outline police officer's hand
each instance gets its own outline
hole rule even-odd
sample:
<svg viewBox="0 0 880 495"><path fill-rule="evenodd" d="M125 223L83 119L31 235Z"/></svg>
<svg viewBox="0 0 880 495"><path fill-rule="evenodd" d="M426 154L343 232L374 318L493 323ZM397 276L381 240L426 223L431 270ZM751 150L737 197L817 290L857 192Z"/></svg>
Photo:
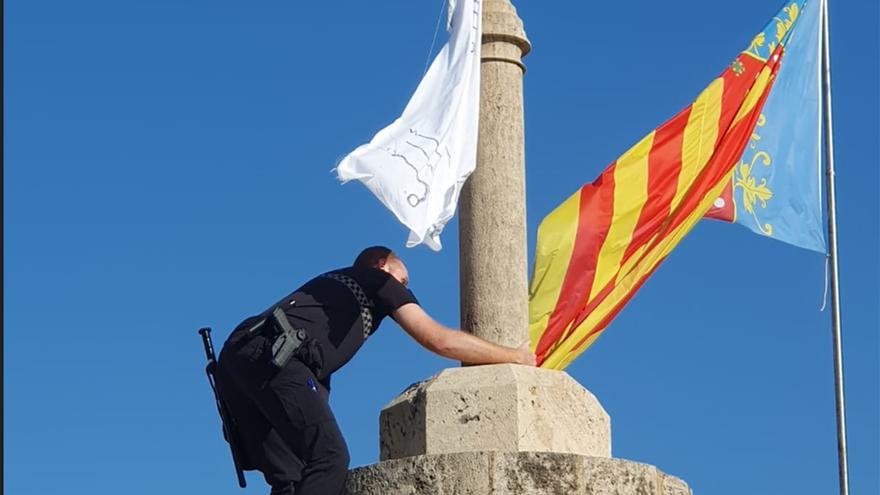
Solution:
<svg viewBox="0 0 880 495"><path fill-rule="evenodd" d="M537 364L536 356L531 350L531 345L530 340L526 340L516 349L519 359L516 363L531 366L536 366Z"/></svg>

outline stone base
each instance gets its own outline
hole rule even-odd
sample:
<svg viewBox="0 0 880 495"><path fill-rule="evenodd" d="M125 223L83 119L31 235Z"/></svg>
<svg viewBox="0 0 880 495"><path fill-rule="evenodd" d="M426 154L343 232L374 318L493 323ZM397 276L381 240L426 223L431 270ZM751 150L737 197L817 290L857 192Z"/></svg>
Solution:
<svg viewBox="0 0 880 495"><path fill-rule="evenodd" d="M345 494L352 495L573 495L579 494L600 495L692 495L686 482L662 472L653 466L614 458L589 457L575 454L536 452L506 452L484 451L416 456L380 462L373 465L357 468L349 472Z"/></svg>
<svg viewBox="0 0 880 495"><path fill-rule="evenodd" d="M400 459L412 456L486 451L567 453L593 457L611 457L611 425L609 416L595 397L565 372L510 364L500 364L447 369L427 380L413 385L393 400L380 414L380 460Z"/></svg>

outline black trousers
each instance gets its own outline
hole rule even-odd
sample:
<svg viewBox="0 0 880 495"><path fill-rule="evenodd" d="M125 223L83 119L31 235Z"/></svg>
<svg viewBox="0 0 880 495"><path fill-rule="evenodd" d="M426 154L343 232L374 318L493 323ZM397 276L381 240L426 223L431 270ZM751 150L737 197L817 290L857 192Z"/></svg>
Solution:
<svg viewBox="0 0 880 495"><path fill-rule="evenodd" d="M297 359L292 359L282 370L272 371L261 358L268 341L262 336L253 337L242 345L236 338L238 332L234 332L221 352L216 373L217 388L237 422L245 457L244 469L259 469L272 489L274 495L335 495L342 493L350 459L347 447L328 403L328 394L309 368Z"/></svg>

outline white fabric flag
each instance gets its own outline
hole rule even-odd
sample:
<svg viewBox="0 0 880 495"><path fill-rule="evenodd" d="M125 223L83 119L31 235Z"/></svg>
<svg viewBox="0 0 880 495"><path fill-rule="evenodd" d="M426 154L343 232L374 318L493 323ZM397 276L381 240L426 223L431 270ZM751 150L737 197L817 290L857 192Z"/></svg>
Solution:
<svg viewBox="0 0 880 495"><path fill-rule="evenodd" d="M479 110L481 33L481 0L449 0L449 40L434 60L400 117L387 127L378 132L370 142L357 148L340 162L336 169L340 181L360 180L410 231L407 247L425 244L436 251L441 249L440 235L445 225L453 216L461 188L475 166Z"/></svg>

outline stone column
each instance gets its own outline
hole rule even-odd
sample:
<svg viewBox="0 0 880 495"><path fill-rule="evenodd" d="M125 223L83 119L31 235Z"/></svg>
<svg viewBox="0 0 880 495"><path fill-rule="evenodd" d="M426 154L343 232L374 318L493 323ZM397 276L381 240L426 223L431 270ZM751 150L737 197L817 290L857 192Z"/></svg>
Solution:
<svg viewBox="0 0 880 495"><path fill-rule="evenodd" d="M593 395L564 372L510 364L450 368L408 388L386 406L380 414L380 463L351 470L346 481L346 495L692 495L686 483L651 466L611 457L611 418ZM487 340L510 346L520 345L527 337L528 320L522 75L525 71L521 59L531 49L520 20L509 0L482 0L483 24L479 144L476 171L469 179L460 197L461 328Z"/></svg>
<svg viewBox="0 0 880 495"><path fill-rule="evenodd" d="M503 345L518 346L527 339L528 309L524 150L523 95L522 83L525 68L521 59L532 49L523 29L523 24L509 0L482 0L483 26L479 135L476 170L469 178L460 196L460 250L461 328L480 337Z"/></svg>

